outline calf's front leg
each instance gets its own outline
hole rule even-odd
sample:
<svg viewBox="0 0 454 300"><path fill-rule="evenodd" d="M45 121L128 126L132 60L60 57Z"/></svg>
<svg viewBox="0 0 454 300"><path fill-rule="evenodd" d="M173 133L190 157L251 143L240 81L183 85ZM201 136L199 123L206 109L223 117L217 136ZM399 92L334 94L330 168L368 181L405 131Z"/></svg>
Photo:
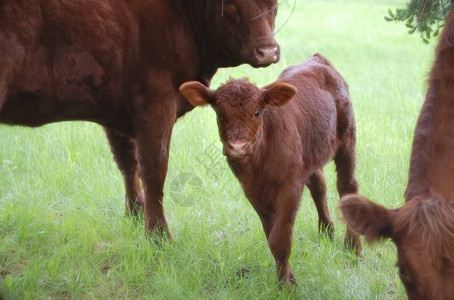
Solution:
<svg viewBox="0 0 454 300"><path fill-rule="evenodd" d="M296 280L292 270L289 264L289 258L291 253L292 241L293 227L298 204L294 201L290 201L289 205L283 205L274 209L274 213L270 215L261 215L262 224L264 228L270 250L275 260L278 279L281 284L296 284ZM277 205L284 204L283 202L275 204Z"/></svg>

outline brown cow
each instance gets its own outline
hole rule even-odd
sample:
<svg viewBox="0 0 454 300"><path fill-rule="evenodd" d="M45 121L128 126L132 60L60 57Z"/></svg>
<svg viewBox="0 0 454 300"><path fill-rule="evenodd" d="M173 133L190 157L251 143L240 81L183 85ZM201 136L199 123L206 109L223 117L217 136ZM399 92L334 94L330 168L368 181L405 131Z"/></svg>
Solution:
<svg viewBox="0 0 454 300"><path fill-rule="evenodd" d="M277 0L110 0L88 1L62 0L58 1L18 0L0 0L0 122L13 125L38 126L52 122L72 120L83 120L95 122L104 126L115 159L124 178L126 190L126 207L136 215L140 206L145 205L145 231L157 229L160 234L169 234L162 206L164 181L167 171L170 138L175 120L194 108L178 93L178 87L185 81L198 80L207 85L219 67L227 67L247 63L255 67L264 67L279 60L279 48L273 36L274 21L277 10ZM144 194L139 181L139 165Z"/></svg>
<svg viewBox="0 0 454 300"><path fill-rule="evenodd" d="M334 229L327 205L326 184L322 168L330 160L334 158L337 170L337 186L340 196L357 192L358 186L354 173L355 169L355 157L356 133L353 111L346 82L326 58L319 54L316 54L302 64L290 67L283 71L277 81L262 88L258 88L244 79L229 81L214 91L197 82L189 82L182 85L180 90L190 103L196 106L209 103L216 112L221 140L229 166L241 183L247 197L260 217L271 251L275 259L278 276L281 282L294 283L295 279L288 262L291 250L293 225L304 185L308 186L316 206L319 218L319 229L327 231L331 238ZM358 235L347 229L345 244L356 247L358 255L361 248Z"/></svg>
<svg viewBox="0 0 454 300"><path fill-rule="evenodd" d="M341 209L346 223L359 233L365 235L370 242L390 237L397 246L399 274L410 299L454 299L454 66L454 10L449 15L436 52L436 58L430 75L428 92L418 120L414 135L405 204L401 208L389 210L370 201L365 197L354 195L345 197L341 202Z"/></svg>

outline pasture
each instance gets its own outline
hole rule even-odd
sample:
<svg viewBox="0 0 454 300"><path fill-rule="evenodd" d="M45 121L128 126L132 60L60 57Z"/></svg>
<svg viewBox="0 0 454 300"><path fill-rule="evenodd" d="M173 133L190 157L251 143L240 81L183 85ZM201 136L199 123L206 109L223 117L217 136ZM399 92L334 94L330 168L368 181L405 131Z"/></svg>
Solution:
<svg viewBox="0 0 454 300"><path fill-rule="evenodd" d="M343 248L344 225L339 217L338 202L333 162L325 168L330 210L336 229L333 242L318 233L316 211L308 190L304 192L294 229L293 246L290 261L299 286L282 290L277 289L274 261L269 249L259 220L225 161L218 135L214 112L209 107L195 109L177 122L173 132L164 202L165 212L174 241L155 243L143 235L143 222L124 216L124 191L122 178L114 162L101 126L84 122L52 124L36 129L0 126L0 295L7 299L114 298L206 298L393 299L405 299L405 291L397 275L395 246L389 241L381 245L364 245L363 259L359 260ZM360 193L387 207L398 207L403 203L413 131L426 90L425 79L432 63L434 43L426 46L417 34L409 36L403 25L383 21L388 9L403 6L404 0L321 0L317 1L298 1L292 15L293 1L281 1L276 27L278 31L276 37L281 47L281 62L266 69L254 69L248 66L220 70L215 76L211 86L216 87L230 77L247 77L260 86L272 82L285 67L301 62L317 51L325 55L348 82L355 111L357 130L357 176L360 186Z"/></svg>

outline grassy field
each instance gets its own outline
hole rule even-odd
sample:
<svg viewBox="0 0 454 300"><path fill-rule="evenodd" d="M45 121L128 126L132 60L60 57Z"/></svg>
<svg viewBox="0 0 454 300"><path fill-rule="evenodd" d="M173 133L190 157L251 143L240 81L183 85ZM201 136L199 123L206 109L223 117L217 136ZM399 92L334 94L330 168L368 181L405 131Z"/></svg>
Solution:
<svg viewBox="0 0 454 300"><path fill-rule="evenodd" d="M339 216L334 166L331 162L325 169L328 184L330 209L336 228L334 241L318 235L316 211L309 193L305 190L295 226L293 249L290 261L299 284L293 289L277 290L274 259L269 251L259 220L230 171L222 155L214 114L209 108L198 108L179 121L174 128L164 204L174 242L156 245L143 235L143 220L138 221L124 216L123 184L102 131L98 125L81 122L53 124L37 129L0 126L0 293L5 299L120 298L204 298L227 299L231 298L368 299L402 299L406 297L395 267L396 253L394 245L389 241L382 244L364 247L364 260L357 260L343 248L344 225ZM317 51L330 59L349 84L356 115L358 136L357 155L357 173L361 193L388 207L399 207L403 202L413 130L426 90L425 79L433 58L433 45L424 45L418 35L408 35L403 24L386 23L383 18L389 8L404 6L404 1L348 0L320 0L316 1L297 1L296 9L290 17L293 1L282 1L276 26L281 29L276 36L282 48L282 62L265 69L256 69L246 66L218 71L213 81L214 88L229 77L248 77L257 84L264 85L276 79L284 67L301 62Z"/></svg>

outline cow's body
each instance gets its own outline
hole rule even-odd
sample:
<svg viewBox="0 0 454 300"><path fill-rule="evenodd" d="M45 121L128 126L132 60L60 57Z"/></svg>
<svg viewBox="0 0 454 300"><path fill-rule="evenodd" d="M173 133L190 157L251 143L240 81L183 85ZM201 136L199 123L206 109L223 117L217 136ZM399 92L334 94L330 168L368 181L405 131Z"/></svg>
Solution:
<svg viewBox="0 0 454 300"><path fill-rule="evenodd" d="M87 1L42 1L0 0L0 122L13 125L38 126L53 122L72 120L92 121L104 126L116 161L124 177L126 189L126 207L136 214L139 206L145 204L145 230L157 229L168 233L162 207L163 186L167 170L168 155L171 132L176 119L193 108L178 92L179 85L186 80L198 80L208 85L218 68L248 63L256 67L265 66L279 60L279 50L272 33L277 4L275 0L259 1L160 0L150 1L143 0L133 1L115 0ZM139 180L139 164L145 193L143 198Z"/></svg>
<svg viewBox="0 0 454 300"><path fill-rule="evenodd" d="M6 60L2 83L6 81L6 101L0 115L2 123L37 126L52 122L68 120L84 120L93 121L131 136L135 135L131 114L135 91L145 87L144 77L152 83L164 85L164 77L174 85L181 79L177 76L186 77L194 76L199 73L196 66L202 62L187 63L189 57L197 57L191 38L182 28L179 38L171 44L172 36L176 34L177 28L157 28L161 25L173 24L171 19L164 21L164 16L173 16L164 10L171 10L157 0L146 6L146 1L136 1L135 6L126 4L122 1L99 1L95 2L75 1L63 1L58 4L53 1L8 1L11 3L2 3L0 36L6 48L2 53L2 60ZM191 108L180 98L177 105L183 112ZM215 69L211 69L204 81L214 74ZM179 55L178 48L188 48ZM17 12L21 13L18 20Z"/></svg>
<svg viewBox="0 0 454 300"><path fill-rule="evenodd" d="M429 79L429 88L415 130L410 163L409 178L405 198L405 203L401 208L389 210L372 202L364 197L355 195L346 197L341 203L341 208L345 221L371 241L390 237L397 246L399 274L410 299L454 299L454 66L454 10L448 18L437 48L435 61Z"/></svg>
<svg viewBox="0 0 454 300"><path fill-rule="evenodd" d="M355 169L355 146L356 140L354 116L346 82L326 58L317 54L302 64L288 68L282 73L276 82L260 90L245 80L231 80L214 92L208 92L214 95L209 101L218 114L219 130L229 165L241 184L249 200L261 219L271 251L276 261L276 265L280 280L286 282L294 282L294 277L288 262L291 250L293 225L304 185L308 186L317 208L319 216L319 228L332 234L333 226L327 205L326 186L322 168L330 159L335 159L338 175L338 190L340 195L357 192L358 186L354 173ZM357 247L358 253L361 247L357 235L348 230L345 243ZM187 90L189 83L179 88L192 104L191 92ZM279 108L265 108L269 106L279 106Z"/></svg>

